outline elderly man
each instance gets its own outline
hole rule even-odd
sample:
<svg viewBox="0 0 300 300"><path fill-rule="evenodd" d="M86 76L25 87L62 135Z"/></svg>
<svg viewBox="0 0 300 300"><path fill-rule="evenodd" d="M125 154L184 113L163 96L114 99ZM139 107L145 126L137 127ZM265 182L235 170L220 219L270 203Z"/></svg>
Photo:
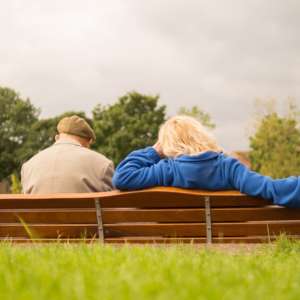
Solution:
<svg viewBox="0 0 300 300"><path fill-rule="evenodd" d="M114 170L113 163L108 159L102 155L88 148L96 138L94 131L84 119L74 115L74 116L63 118L58 124L57 128L58 134L55 138L55 144L40 152L34 156L22 166L21 177L23 192L31 194L59 193L72 192L76 193L91 192L108 191L113 189L112 178Z"/></svg>

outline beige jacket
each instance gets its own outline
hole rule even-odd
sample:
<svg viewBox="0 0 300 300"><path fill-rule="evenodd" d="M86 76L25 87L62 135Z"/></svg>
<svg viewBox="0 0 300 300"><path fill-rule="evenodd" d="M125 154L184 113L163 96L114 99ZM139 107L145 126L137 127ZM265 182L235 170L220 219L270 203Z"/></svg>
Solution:
<svg viewBox="0 0 300 300"><path fill-rule="evenodd" d="M114 170L113 163L101 154L83 147L78 142L62 141L58 141L53 145L37 154L28 161L22 167L21 176L22 188L24 193L31 194L64 193L70 192L75 193L91 192L108 191L113 189L112 178Z"/></svg>

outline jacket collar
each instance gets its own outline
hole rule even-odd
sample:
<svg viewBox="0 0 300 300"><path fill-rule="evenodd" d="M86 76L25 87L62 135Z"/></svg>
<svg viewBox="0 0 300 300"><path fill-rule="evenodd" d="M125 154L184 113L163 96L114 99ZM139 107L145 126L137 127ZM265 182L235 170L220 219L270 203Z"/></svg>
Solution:
<svg viewBox="0 0 300 300"><path fill-rule="evenodd" d="M223 153L219 152L207 151L198 155L183 155L177 158L177 160L186 161L203 161L213 159L221 155Z"/></svg>
<svg viewBox="0 0 300 300"><path fill-rule="evenodd" d="M82 147L82 145L78 142L74 140L74 141L67 140L61 139L57 141L53 144L56 145L71 145L78 146Z"/></svg>

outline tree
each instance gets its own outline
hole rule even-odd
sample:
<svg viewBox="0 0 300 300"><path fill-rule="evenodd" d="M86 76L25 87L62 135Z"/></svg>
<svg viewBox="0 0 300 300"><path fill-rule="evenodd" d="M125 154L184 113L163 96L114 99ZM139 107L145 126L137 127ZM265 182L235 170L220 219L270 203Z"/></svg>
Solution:
<svg viewBox="0 0 300 300"><path fill-rule="evenodd" d="M32 105L29 99L24 100L12 89L0 87L0 134L1 138L0 145L0 181L16 171L18 171L19 165L19 161L18 154L20 149L27 139L30 133L30 129L33 123L34 123L38 120L39 110Z"/></svg>
<svg viewBox="0 0 300 300"><path fill-rule="evenodd" d="M256 132L250 139L250 155L251 165L254 170L266 175L276 178L281 178L293 175L300 175L300 131L298 127L297 111L295 106L290 106L289 113L285 116L279 116L278 113L269 111L260 121Z"/></svg>
<svg viewBox="0 0 300 300"><path fill-rule="evenodd" d="M217 126L212 122L210 115L207 113L203 111L197 106L194 106L190 109L189 109L185 107L180 107L178 114L185 115L193 117L203 124L202 125L207 127L211 129L213 129Z"/></svg>
<svg viewBox="0 0 300 300"><path fill-rule="evenodd" d="M108 106L104 106L98 105L93 111L93 118L95 131L97 138L94 148L110 158L117 164L130 152L135 149L146 147L155 143L160 125L165 121L165 106L158 106L159 96L153 96L145 95L135 92L131 92L119 98L115 104Z"/></svg>

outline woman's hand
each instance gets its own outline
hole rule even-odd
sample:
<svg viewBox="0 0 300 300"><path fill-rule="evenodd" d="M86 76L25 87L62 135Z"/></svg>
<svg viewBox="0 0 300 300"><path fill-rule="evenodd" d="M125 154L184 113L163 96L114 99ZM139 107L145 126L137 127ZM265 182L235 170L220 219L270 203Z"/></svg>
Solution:
<svg viewBox="0 0 300 300"><path fill-rule="evenodd" d="M164 157L164 154L160 143L157 141L153 146L153 147L159 155L160 157Z"/></svg>

